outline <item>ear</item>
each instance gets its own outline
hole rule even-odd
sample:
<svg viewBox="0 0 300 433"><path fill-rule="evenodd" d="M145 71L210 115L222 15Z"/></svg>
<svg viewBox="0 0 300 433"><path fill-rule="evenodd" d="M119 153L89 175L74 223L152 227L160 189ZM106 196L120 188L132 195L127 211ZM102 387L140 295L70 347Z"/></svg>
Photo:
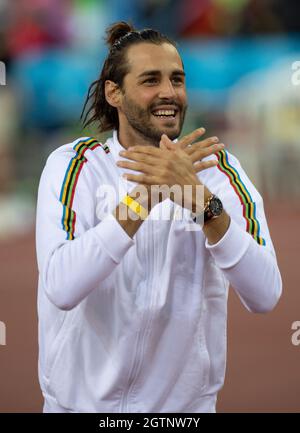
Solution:
<svg viewBox="0 0 300 433"><path fill-rule="evenodd" d="M105 97L107 102L112 106L116 108L120 105L121 90L120 89L118 85L114 82L110 80L106 80L105 83Z"/></svg>

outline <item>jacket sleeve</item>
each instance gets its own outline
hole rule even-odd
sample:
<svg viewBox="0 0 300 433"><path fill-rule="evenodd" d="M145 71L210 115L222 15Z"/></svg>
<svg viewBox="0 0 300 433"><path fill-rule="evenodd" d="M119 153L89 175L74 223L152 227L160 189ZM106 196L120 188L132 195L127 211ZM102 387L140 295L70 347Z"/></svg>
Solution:
<svg viewBox="0 0 300 433"><path fill-rule="evenodd" d="M70 150L62 152L55 151L49 158L42 174L39 187L37 207L36 240L38 267L44 290L50 301L60 309L69 310L76 306L116 268L128 250L134 243L112 215L108 215L101 221L96 220L95 213L96 205L95 180L88 161L75 161L76 155Z"/></svg>
<svg viewBox="0 0 300 433"><path fill-rule="evenodd" d="M227 151L218 152L219 164L217 170L217 181L210 187L222 200L225 209L231 218L230 225L226 233L218 243L210 245L206 239L206 247L236 292L247 309L253 312L266 312L272 310L280 298L282 290L282 282L264 211L262 198L245 173L237 159Z"/></svg>

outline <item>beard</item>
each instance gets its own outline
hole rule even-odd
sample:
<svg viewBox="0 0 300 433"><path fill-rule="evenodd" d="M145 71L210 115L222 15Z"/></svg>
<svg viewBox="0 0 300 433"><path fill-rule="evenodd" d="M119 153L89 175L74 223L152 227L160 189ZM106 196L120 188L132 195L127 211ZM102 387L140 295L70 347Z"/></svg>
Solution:
<svg viewBox="0 0 300 433"><path fill-rule="evenodd" d="M176 139L181 133L186 113L187 105L181 105L173 101L164 101L158 102L147 109L142 107L125 95L123 101L123 111L129 125L140 135L146 140L158 147L162 134L165 134L172 140ZM159 107L161 105L169 105L176 106L177 110L176 116L177 120L175 126L173 120L168 120L167 117L164 121L164 125L158 126L155 125L154 115L152 113L154 109Z"/></svg>

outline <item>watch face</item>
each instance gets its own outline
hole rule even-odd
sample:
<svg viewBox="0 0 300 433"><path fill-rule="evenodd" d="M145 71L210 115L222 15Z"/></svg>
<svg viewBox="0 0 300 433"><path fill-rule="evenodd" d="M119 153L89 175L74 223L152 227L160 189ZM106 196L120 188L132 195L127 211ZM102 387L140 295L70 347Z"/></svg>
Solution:
<svg viewBox="0 0 300 433"><path fill-rule="evenodd" d="M210 202L209 209L213 216L218 216L222 213L223 209L223 206L221 201L218 197L214 196L211 200Z"/></svg>

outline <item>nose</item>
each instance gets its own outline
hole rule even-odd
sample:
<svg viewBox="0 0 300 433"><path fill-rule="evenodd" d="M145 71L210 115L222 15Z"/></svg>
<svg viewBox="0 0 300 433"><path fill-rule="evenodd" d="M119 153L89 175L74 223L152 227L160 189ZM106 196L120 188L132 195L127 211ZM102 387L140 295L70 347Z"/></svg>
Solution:
<svg viewBox="0 0 300 433"><path fill-rule="evenodd" d="M159 95L158 95L161 99L165 98L173 98L176 93L173 85L171 81L172 80L167 79L162 81L159 90Z"/></svg>

